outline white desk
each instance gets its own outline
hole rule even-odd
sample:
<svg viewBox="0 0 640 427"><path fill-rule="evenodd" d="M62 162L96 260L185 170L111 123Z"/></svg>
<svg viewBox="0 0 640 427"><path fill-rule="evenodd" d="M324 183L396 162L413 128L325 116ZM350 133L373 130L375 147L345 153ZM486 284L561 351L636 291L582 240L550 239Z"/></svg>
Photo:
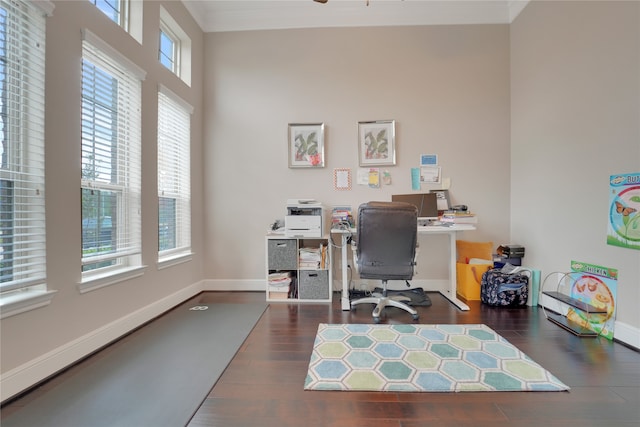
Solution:
<svg viewBox="0 0 640 427"><path fill-rule="evenodd" d="M450 226L418 226L418 235L423 234L449 234L449 249L450 253L449 264L449 289L445 291L440 291L441 294L462 310L466 311L469 310L469 306L457 298L456 291L456 246L457 232L475 230L475 226L470 224L457 224ZM348 246L347 241L350 236L355 236L358 231L354 228L349 229L331 229L332 234L341 236L341 243L340 247L341 255L341 275L342 289L341 304L342 310L351 310L349 295L348 268Z"/></svg>

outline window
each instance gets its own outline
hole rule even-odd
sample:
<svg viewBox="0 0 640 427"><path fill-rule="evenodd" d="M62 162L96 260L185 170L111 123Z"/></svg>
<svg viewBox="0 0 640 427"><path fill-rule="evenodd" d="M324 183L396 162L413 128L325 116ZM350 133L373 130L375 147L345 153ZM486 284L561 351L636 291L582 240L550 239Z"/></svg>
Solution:
<svg viewBox="0 0 640 427"><path fill-rule="evenodd" d="M158 231L159 261L163 261L191 253L191 230L190 221L191 217L190 184L190 116L193 108L162 86L158 94L158 186L159 208L158 215L159 227Z"/></svg>
<svg viewBox="0 0 640 427"><path fill-rule="evenodd" d="M179 40L175 37L171 35L170 31L161 24L159 47L159 62L174 73L179 74L178 60L179 58L178 54L179 50Z"/></svg>
<svg viewBox="0 0 640 427"><path fill-rule="evenodd" d="M138 43L142 44L143 20L143 6L144 0L87 0L94 5L112 21L130 34Z"/></svg>
<svg viewBox="0 0 640 427"><path fill-rule="evenodd" d="M126 28L126 8L127 4L126 0L88 0L93 4L113 21L124 28Z"/></svg>
<svg viewBox="0 0 640 427"><path fill-rule="evenodd" d="M188 85L191 83L191 40L169 13L161 5L160 10L159 52L158 56L160 63L170 70Z"/></svg>
<svg viewBox="0 0 640 427"><path fill-rule="evenodd" d="M82 148L81 159L82 257L83 282L93 277L93 273L115 273L128 268L141 267L141 219L140 215L141 161L141 81L144 77L144 72L88 31L84 31L82 70Z"/></svg>
<svg viewBox="0 0 640 427"><path fill-rule="evenodd" d="M6 312L8 302L46 293L46 249L44 184L45 180L44 157L44 92L45 50L45 15L42 9L31 2L15 0L10 1L0 0L0 290L2 299L3 317L11 315L12 306ZM48 13L53 9L47 2L44 7L49 7Z"/></svg>

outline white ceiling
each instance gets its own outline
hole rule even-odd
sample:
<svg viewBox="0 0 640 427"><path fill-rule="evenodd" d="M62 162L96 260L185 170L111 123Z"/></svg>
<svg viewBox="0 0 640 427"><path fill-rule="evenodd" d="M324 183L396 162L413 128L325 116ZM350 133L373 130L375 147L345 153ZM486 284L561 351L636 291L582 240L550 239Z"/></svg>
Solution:
<svg viewBox="0 0 640 427"><path fill-rule="evenodd" d="M204 32L241 31L252 30L296 28L410 25L478 24L510 23L526 5L529 0L370 0L367 6L367 0L329 0L324 5L311 0L182 0L185 5Z"/></svg>

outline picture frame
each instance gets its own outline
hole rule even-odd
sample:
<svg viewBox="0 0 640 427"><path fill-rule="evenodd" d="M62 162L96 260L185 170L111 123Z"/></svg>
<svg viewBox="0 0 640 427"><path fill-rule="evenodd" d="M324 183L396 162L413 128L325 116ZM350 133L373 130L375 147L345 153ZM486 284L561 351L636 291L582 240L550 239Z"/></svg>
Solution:
<svg viewBox="0 0 640 427"><path fill-rule="evenodd" d="M321 168L325 167L325 162L324 158L325 154L324 127L324 123L292 123L288 124L288 162L289 168Z"/></svg>
<svg viewBox="0 0 640 427"><path fill-rule="evenodd" d="M352 190L352 185L351 168L335 168L334 171L334 190Z"/></svg>
<svg viewBox="0 0 640 427"><path fill-rule="evenodd" d="M371 166L387 166L396 164L395 129L395 120L379 120L375 121L364 121L358 122L359 165L364 167Z"/></svg>

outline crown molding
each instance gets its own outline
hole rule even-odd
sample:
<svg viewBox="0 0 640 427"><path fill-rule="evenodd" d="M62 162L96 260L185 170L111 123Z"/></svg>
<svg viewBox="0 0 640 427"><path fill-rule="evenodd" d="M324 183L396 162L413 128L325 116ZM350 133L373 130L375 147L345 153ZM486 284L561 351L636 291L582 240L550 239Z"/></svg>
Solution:
<svg viewBox="0 0 640 427"><path fill-rule="evenodd" d="M312 1L292 0L182 0L185 6L204 32L215 32L305 28L422 25L491 24L509 24L527 4L529 0L369 0L368 6L365 0L330 0L325 4Z"/></svg>

